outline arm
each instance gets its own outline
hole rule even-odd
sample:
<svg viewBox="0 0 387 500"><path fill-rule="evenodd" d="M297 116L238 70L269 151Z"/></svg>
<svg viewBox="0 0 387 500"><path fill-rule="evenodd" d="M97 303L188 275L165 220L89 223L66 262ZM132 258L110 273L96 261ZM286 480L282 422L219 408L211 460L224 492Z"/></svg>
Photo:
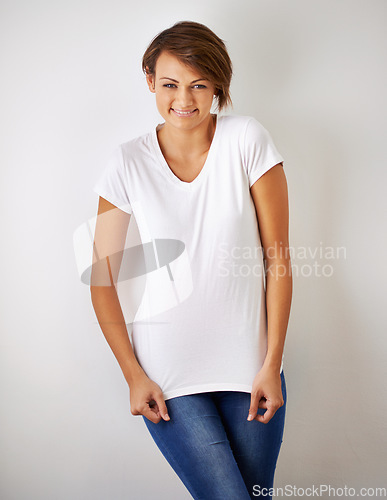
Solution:
<svg viewBox="0 0 387 500"><path fill-rule="evenodd" d="M256 420L266 423L271 419L277 409L283 405L280 377L280 369L289 317L292 295L292 279L288 237L289 225L288 193L286 179L282 164L277 164L268 171L255 182L251 188L251 194L255 205L266 267L266 303L268 327L268 346L264 364L254 380L252 393L251 412ZM256 415L258 406L267 409L264 415Z"/></svg>
<svg viewBox="0 0 387 500"><path fill-rule="evenodd" d="M158 410L162 410L164 417L167 411L161 390L157 384L149 379L136 359L128 334L125 321L117 293L116 285L123 254L130 216L100 196L95 232L93 252L93 263L90 288L92 304L102 331L121 369L130 389L132 415L138 415L142 414L155 423L161 420ZM149 404L153 399L157 403L154 408L150 408Z"/></svg>

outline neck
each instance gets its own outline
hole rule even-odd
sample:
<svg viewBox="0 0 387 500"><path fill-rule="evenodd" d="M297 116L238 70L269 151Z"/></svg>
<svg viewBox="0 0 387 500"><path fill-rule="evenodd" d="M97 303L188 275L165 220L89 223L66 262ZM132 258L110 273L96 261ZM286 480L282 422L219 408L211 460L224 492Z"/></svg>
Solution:
<svg viewBox="0 0 387 500"><path fill-rule="evenodd" d="M207 120L193 129L189 129L185 130L170 126L166 123L159 129L157 133L160 146L164 154L170 158L191 158L199 156L206 153L209 149L214 135L217 124L217 116L210 114Z"/></svg>

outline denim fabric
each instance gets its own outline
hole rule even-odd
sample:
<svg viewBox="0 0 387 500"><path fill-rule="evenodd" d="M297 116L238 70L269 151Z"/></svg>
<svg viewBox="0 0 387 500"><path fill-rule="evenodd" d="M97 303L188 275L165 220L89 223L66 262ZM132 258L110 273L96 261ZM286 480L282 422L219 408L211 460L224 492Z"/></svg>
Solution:
<svg viewBox="0 0 387 500"><path fill-rule="evenodd" d="M162 420L156 424L142 416L145 423L155 443L195 500L246 500L257 497L257 491L266 488L273 488L274 474L283 436L287 395L284 374L282 370L281 379L284 404L266 425L257 421L247 421L248 410L250 406L251 394L237 391L218 391L192 394L168 399L166 403L170 420L166 421ZM256 495L252 494L254 485L260 485L255 488ZM265 409L259 409L258 413L264 414ZM268 494L265 499L272 499Z"/></svg>

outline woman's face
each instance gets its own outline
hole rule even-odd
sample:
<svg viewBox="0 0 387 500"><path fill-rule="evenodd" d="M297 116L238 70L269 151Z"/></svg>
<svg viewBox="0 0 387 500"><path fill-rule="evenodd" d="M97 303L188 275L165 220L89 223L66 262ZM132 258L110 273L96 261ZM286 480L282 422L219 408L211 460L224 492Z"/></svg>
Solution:
<svg viewBox="0 0 387 500"><path fill-rule="evenodd" d="M181 129L192 129L209 120L211 108L215 91L215 87L210 81L202 79L202 75L183 64L174 56L166 52L162 52L157 60L155 71L155 77L147 76L147 81L150 91L156 94L156 103L158 110L168 126L172 126Z"/></svg>

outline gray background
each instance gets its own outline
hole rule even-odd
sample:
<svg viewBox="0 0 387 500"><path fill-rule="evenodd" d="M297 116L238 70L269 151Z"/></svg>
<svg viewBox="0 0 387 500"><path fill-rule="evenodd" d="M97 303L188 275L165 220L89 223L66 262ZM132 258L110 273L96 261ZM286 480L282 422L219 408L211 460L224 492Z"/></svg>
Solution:
<svg viewBox="0 0 387 500"><path fill-rule="evenodd" d="M142 54L155 34L181 20L202 21L226 41L235 72L231 90L235 108L226 112L255 116L270 132L284 159L290 194L290 243L298 255L294 260L294 296L285 350L285 371L289 396L284 440L277 467L275 486L309 487L322 484L353 488L385 486L386 451L386 225L385 95L386 1L341 0L278 0L170 2L90 1L42 1L3 1L1 8L1 228L2 295L1 306L1 427L0 497L7 500L60 500L187 499L191 497L152 441L140 417L131 416L128 387L95 319L88 288L79 280L72 243L73 231L96 213L97 196L91 189L115 145L146 132L162 121L140 68ZM324 251L344 247L346 255L303 257L300 252Z"/></svg>

